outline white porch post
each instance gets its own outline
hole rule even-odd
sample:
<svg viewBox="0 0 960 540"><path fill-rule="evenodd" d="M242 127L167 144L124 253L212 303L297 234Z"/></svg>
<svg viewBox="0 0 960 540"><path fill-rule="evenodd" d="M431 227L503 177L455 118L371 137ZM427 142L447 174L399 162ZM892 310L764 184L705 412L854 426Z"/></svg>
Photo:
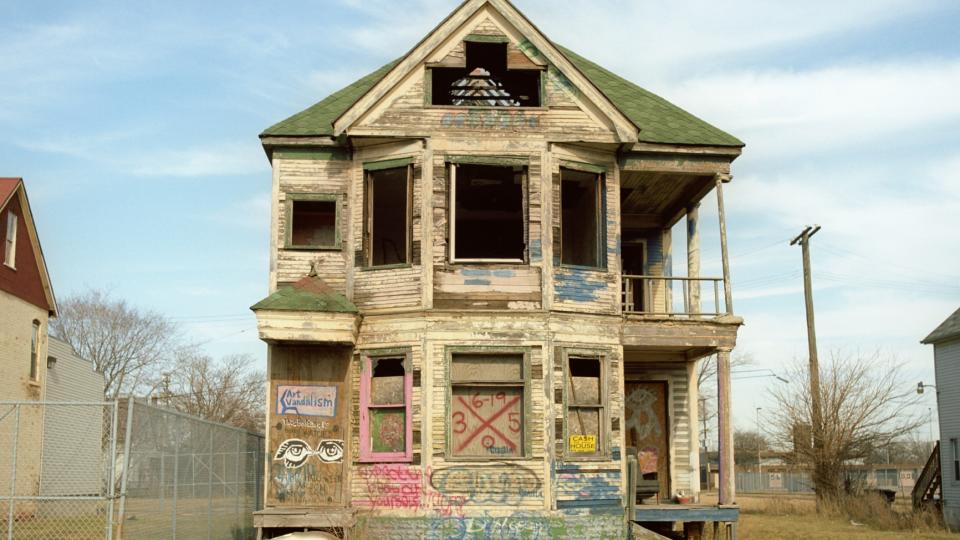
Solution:
<svg viewBox="0 0 960 540"><path fill-rule="evenodd" d="M699 203L696 203L688 209L686 217L687 233L687 255L688 269L687 274L689 278L693 278L688 283L688 299L689 303L688 310L690 314L699 314L701 311L700 294L700 282L695 280L700 277Z"/></svg>
<svg viewBox="0 0 960 540"><path fill-rule="evenodd" d="M733 428L731 420L730 367L730 348L719 348L717 354L717 368L718 396L717 409L718 413L720 477L719 482L719 505L726 505L735 504L735 479L733 433Z"/></svg>

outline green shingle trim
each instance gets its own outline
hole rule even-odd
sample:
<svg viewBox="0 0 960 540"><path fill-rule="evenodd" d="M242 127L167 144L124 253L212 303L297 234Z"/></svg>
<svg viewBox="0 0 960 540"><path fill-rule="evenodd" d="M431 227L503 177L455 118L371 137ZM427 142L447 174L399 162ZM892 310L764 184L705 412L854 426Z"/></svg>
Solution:
<svg viewBox="0 0 960 540"><path fill-rule="evenodd" d="M453 155L447 154L445 158L446 163L461 164L483 165L504 166L526 166L530 163L528 158L504 156L459 155Z"/></svg>
<svg viewBox="0 0 960 540"><path fill-rule="evenodd" d="M312 106L268 128L262 132L260 136L333 136L333 122L357 101L398 63L399 59L386 65L346 87L334 93Z"/></svg>
<svg viewBox="0 0 960 540"><path fill-rule="evenodd" d="M731 135L709 124L656 95L580 56L567 48L556 45L559 50L622 112L640 129L639 138L641 142L722 146L744 146L743 142Z"/></svg>
<svg viewBox="0 0 960 540"><path fill-rule="evenodd" d="M266 310L347 313L359 313L358 308L345 297L334 291L319 278L308 276L293 284L280 287L277 291L249 308L254 311Z"/></svg>
<svg viewBox="0 0 960 540"><path fill-rule="evenodd" d="M404 158L399 158L379 161L367 162L363 162L363 169L367 171L377 171L407 166L413 163L413 157L406 157Z"/></svg>
<svg viewBox="0 0 960 540"><path fill-rule="evenodd" d="M286 148L274 150L273 154L273 158L289 159L313 160L322 161L345 160L350 160L349 150L343 148L320 149Z"/></svg>
<svg viewBox="0 0 960 540"><path fill-rule="evenodd" d="M560 160L560 167L574 170L584 172L600 174L603 174L607 172L607 167L605 166L588 163L565 160Z"/></svg>
<svg viewBox="0 0 960 540"><path fill-rule="evenodd" d="M504 35L476 34L469 34L463 38L467 42L486 43L509 43L510 39Z"/></svg>
<svg viewBox="0 0 960 540"><path fill-rule="evenodd" d="M628 118L640 129L639 138L640 142L741 147L745 144L735 137L711 125L650 92L557 44L558 49ZM333 136L333 122L357 101L398 63L398 59L329 96L313 106L266 129L260 136Z"/></svg>
<svg viewBox="0 0 960 540"><path fill-rule="evenodd" d="M956 337L960 337L960 308L944 321L929 335L921 342L924 344L932 344L945 341Z"/></svg>

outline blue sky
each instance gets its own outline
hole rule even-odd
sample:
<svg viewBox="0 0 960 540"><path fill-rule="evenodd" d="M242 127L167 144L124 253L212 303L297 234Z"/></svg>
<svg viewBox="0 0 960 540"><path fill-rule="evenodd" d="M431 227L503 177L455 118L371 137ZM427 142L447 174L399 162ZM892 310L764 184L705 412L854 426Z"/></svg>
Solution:
<svg viewBox="0 0 960 540"><path fill-rule="evenodd" d="M813 242L814 280L821 355L876 352L906 363L905 392L919 380L932 381L932 351L917 342L960 304L960 44L960 3L944 0L807 1L801 2L618 1L557 3L545 0L517 0L517 4L548 36L742 138L748 147L734 165L735 180L726 191L736 311L746 319L738 348L760 366L782 371L784 363L806 355L799 249L787 243L808 222L824 226ZM175 319L214 356L244 351L265 358L248 306L266 294L270 172L256 134L405 52L458 4L452 1L337 0L321 2L93 2L9 2L0 6L0 175L25 177L57 295L66 296L93 286ZM752 428L755 406L770 406L761 390L774 379L753 379L734 382L737 426ZM703 205L704 274L720 274L715 204L711 197ZM682 253L683 234L677 231L675 253Z"/></svg>

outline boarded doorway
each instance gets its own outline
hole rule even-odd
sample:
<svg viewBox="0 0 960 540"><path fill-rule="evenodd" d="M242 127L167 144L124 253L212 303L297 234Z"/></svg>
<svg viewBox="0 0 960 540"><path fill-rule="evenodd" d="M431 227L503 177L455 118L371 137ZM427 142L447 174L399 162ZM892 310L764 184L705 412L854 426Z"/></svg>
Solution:
<svg viewBox="0 0 960 540"><path fill-rule="evenodd" d="M627 446L636 449L638 462L638 492L645 493L645 498L655 491L660 499L668 499L670 495L669 460L670 451L669 424L667 401L667 383L663 381L646 381L642 382L626 382L625 421Z"/></svg>
<svg viewBox="0 0 960 540"><path fill-rule="evenodd" d="M270 394L268 424L269 473L266 507L288 507L345 506L345 461L348 457L348 430L350 399L348 376L351 354L350 347L322 346L273 346L270 351Z"/></svg>

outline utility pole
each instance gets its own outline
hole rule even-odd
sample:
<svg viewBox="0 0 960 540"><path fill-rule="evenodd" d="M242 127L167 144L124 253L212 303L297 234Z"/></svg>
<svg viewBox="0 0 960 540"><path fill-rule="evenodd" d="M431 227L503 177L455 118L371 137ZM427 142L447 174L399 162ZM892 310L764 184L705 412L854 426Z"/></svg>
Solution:
<svg viewBox="0 0 960 540"><path fill-rule="evenodd" d="M815 328L809 248L810 238L822 228L818 225L812 225L805 228L790 244L791 246L799 243L802 249L803 273L809 355L809 370L812 411L811 410L814 451L814 486L819 485L823 473L820 466L820 460L823 443L822 435L823 431L819 369Z"/></svg>

